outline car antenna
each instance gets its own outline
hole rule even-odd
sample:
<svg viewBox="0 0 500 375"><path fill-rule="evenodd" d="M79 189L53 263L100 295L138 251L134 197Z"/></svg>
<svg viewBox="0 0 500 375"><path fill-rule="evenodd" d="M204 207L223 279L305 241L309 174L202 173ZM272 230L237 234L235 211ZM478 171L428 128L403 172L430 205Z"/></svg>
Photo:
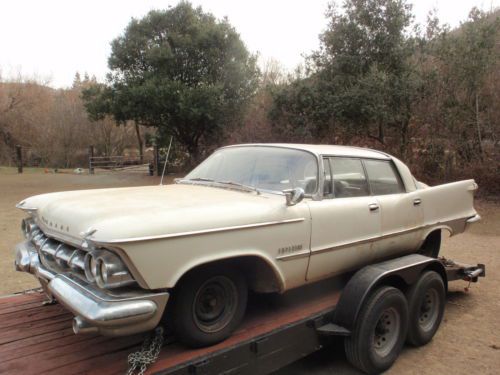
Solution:
<svg viewBox="0 0 500 375"><path fill-rule="evenodd" d="M165 160L162 174L160 184L161 187L163 184L163 180L166 169L166 167L168 160L171 147L173 138L173 136L171 136L171 137Z"/></svg>

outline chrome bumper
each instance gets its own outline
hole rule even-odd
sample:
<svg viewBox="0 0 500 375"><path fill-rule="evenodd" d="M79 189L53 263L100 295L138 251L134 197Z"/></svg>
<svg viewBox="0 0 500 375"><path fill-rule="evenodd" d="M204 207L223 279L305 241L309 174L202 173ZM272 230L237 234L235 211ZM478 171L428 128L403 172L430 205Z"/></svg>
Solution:
<svg viewBox="0 0 500 375"><path fill-rule="evenodd" d="M16 245L15 264L16 270L30 273L37 277L48 296L54 298L74 314L73 329L75 333L96 332L104 335L113 336L127 335L151 330L157 326L162 316L169 297L169 292L150 293L134 288L123 288L119 291L110 291L101 289L68 274L56 274L45 268L40 262L38 254L31 243L27 241Z"/></svg>
<svg viewBox="0 0 500 375"><path fill-rule="evenodd" d="M465 230L469 229L471 225L480 221L481 220L481 216L478 214L475 215L467 219L465 225Z"/></svg>

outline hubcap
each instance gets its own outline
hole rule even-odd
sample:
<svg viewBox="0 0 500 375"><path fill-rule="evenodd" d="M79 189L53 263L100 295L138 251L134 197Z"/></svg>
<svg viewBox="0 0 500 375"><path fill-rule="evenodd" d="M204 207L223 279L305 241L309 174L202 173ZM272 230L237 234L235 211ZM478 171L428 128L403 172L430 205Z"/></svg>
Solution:
<svg viewBox="0 0 500 375"><path fill-rule="evenodd" d="M208 333L213 333L221 330L231 321L235 313L238 300L237 290L235 284L228 278L224 276L216 276L207 280L198 290L195 297L193 307L193 319L197 327L201 330Z"/></svg>
<svg viewBox="0 0 500 375"><path fill-rule="evenodd" d="M389 354L396 344L401 327L401 320L399 312L393 308L389 308L383 311L375 327L373 340L375 352L383 358Z"/></svg>
<svg viewBox="0 0 500 375"><path fill-rule="evenodd" d="M430 331L433 327L438 319L439 311L439 297L437 291L434 289L428 289L425 295L419 310L419 319L418 323L420 328L424 331Z"/></svg>

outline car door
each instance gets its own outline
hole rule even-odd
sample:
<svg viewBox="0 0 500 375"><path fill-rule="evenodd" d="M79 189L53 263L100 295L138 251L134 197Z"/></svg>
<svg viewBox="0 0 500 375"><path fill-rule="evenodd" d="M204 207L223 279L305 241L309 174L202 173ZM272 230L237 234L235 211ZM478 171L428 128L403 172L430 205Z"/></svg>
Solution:
<svg viewBox="0 0 500 375"><path fill-rule="evenodd" d="M368 182L360 159L339 157L323 158L323 171L324 179L323 200L308 201L311 217L311 252L307 274L307 280L312 281L342 273L354 269L371 262L373 258L372 243L380 234L380 214L376 198L370 196Z"/></svg>
<svg viewBox="0 0 500 375"><path fill-rule="evenodd" d="M418 190L413 192L407 192L397 169L392 160L385 160L365 159L363 161L370 186L371 194L376 198L380 205L381 229L381 237L374 245L374 251L375 259L381 259L415 251L420 241L422 235L423 217L422 201Z"/></svg>

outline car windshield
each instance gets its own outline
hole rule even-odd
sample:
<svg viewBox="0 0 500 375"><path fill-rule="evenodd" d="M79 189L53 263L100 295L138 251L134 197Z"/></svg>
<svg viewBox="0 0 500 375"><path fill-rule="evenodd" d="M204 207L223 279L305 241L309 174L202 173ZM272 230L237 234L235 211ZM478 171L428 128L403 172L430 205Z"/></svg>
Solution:
<svg viewBox="0 0 500 375"><path fill-rule="evenodd" d="M231 147L218 150L186 176L184 180L198 181L207 183L214 182L236 185L240 185L266 191L282 191L288 189L300 187L309 195L316 191L318 175L318 165L315 156L305 151L277 147L251 146L249 147Z"/></svg>

